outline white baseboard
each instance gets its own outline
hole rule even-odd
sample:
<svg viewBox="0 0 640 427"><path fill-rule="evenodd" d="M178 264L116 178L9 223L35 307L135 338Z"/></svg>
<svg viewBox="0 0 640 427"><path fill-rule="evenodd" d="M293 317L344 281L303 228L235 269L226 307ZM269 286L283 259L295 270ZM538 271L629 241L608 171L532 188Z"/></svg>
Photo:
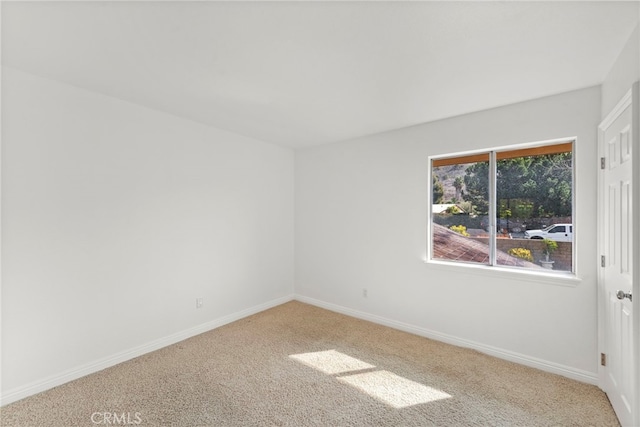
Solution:
<svg viewBox="0 0 640 427"><path fill-rule="evenodd" d="M433 331L420 327L360 311L297 294L293 299L336 312L421 336L456 346L474 349L486 354L505 360L531 367L593 385L599 385L597 372L590 372L533 357L480 343Z"/></svg>
<svg viewBox="0 0 640 427"><path fill-rule="evenodd" d="M126 361L222 326L295 299L302 302L361 319L457 346L471 348L496 357L594 385L598 385L598 374L581 370L510 351L441 333L394 320L296 294L275 299L205 323L188 329L80 366L8 391L0 397L0 406L8 404Z"/></svg>
<svg viewBox="0 0 640 427"><path fill-rule="evenodd" d="M62 372L8 391L0 396L0 406L5 405L85 376L148 353L176 343L235 321L293 300L293 295L288 295L216 319L150 342Z"/></svg>

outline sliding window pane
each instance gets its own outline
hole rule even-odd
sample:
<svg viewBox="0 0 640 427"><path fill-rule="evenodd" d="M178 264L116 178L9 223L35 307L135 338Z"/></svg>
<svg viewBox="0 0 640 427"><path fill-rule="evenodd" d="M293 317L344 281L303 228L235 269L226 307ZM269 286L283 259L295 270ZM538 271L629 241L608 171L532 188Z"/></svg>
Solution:
<svg viewBox="0 0 640 427"><path fill-rule="evenodd" d="M522 150L498 152L496 184L497 191L496 210L496 264L533 269L552 268L556 270L572 271L573 247L572 192L573 173L571 143Z"/></svg>
<svg viewBox="0 0 640 427"><path fill-rule="evenodd" d="M489 241L487 217L489 209L489 154L485 153L479 155L433 160L431 169L432 175L432 259L485 264L489 264Z"/></svg>

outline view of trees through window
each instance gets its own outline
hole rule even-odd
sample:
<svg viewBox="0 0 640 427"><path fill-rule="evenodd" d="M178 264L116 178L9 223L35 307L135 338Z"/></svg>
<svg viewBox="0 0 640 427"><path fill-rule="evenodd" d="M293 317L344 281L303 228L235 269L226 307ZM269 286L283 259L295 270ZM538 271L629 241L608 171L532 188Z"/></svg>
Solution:
<svg viewBox="0 0 640 427"><path fill-rule="evenodd" d="M432 258L454 261L509 266L533 269L550 269L566 271L573 271L573 184L572 141L566 143L482 153L472 155L433 159L431 172L432 222ZM491 197L491 186L495 183L495 195ZM490 215L494 215L495 221L490 221ZM491 164L491 158L495 159L495 165Z"/></svg>

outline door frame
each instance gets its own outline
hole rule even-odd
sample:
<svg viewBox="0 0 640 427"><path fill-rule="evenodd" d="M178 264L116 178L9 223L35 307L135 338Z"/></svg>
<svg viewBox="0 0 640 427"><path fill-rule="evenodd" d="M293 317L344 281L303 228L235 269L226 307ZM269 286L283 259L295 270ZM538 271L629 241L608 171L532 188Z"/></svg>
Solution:
<svg viewBox="0 0 640 427"><path fill-rule="evenodd" d="M638 220L640 209L640 112L639 82L635 82L631 88L612 110L607 115L598 127L598 161L597 168L598 172L597 197L597 243L598 253L597 265L600 266L600 256L603 252L605 226L603 226L604 206L603 175L600 168L600 159L607 156L603 151L604 139L604 132L623 111L627 106L632 105L632 214L635 219L632 230L632 293L634 297L632 303L633 316L634 340L632 352L633 366L640 366L640 224ZM604 272L602 268L598 267L597 281L598 321L598 380L600 388L604 390L605 369L600 362L600 353L606 353L605 328L605 313L606 295L603 288ZM633 377L634 396L635 400L632 417L634 425L640 425L640 368L636 368Z"/></svg>

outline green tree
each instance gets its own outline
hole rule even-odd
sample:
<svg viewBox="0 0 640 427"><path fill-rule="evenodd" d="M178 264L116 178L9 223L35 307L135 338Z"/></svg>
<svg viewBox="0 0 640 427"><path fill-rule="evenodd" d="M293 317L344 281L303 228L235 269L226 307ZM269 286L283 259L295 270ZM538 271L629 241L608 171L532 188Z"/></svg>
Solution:
<svg viewBox="0 0 640 427"><path fill-rule="evenodd" d="M462 198L471 203L475 214L484 215L488 214L489 182L489 162L479 162L473 164L466 169L464 179L466 191Z"/></svg>
<svg viewBox="0 0 640 427"><path fill-rule="evenodd" d="M444 192L444 188L443 185L438 178L437 175L433 174L432 183L432 203L436 204L440 204L443 203Z"/></svg>
<svg viewBox="0 0 640 427"><path fill-rule="evenodd" d="M456 206L455 205L448 207L445 212L449 214L458 214L460 213L460 209Z"/></svg>
<svg viewBox="0 0 640 427"><path fill-rule="evenodd" d="M530 166L530 157L519 157L517 158L507 159L501 160L497 162L496 173L497 199L499 203L499 216L508 220L512 215L512 200L529 197L523 189L523 177L526 177Z"/></svg>
<svg viewBox="0 0 640 427"><path fill-rule="evenodd" d="M572 159L571 152L551 155L537 156L538 161L532 164L530 175L533 177L537 177L533 200L534 202L534 211L543 212L550 216L570 216L572 213Z"/></svg>
<svg viewBox="0 0 640 427"><path fill-rule="evenodd" d="M572 164L571 153L560 153L544 155L512 158L498 161L496 170L498 207L504 214L508 211L513 212L514 208L525 207L530 216L570 216L572 212ZM488 162L478 162L467 168L464 180L466 191L463 199L471 202L478 214L488 214ZM517 212L523 213L524 209Z"/></svg>
<svg viewBox="0 0 640 427"><path fill-rule="evenodd" d="M462 177L461 176L457 176L454 181L453 185L456 190L456 198L459 200L462 194L462 189L464 185L464 182Z"/></svg>

